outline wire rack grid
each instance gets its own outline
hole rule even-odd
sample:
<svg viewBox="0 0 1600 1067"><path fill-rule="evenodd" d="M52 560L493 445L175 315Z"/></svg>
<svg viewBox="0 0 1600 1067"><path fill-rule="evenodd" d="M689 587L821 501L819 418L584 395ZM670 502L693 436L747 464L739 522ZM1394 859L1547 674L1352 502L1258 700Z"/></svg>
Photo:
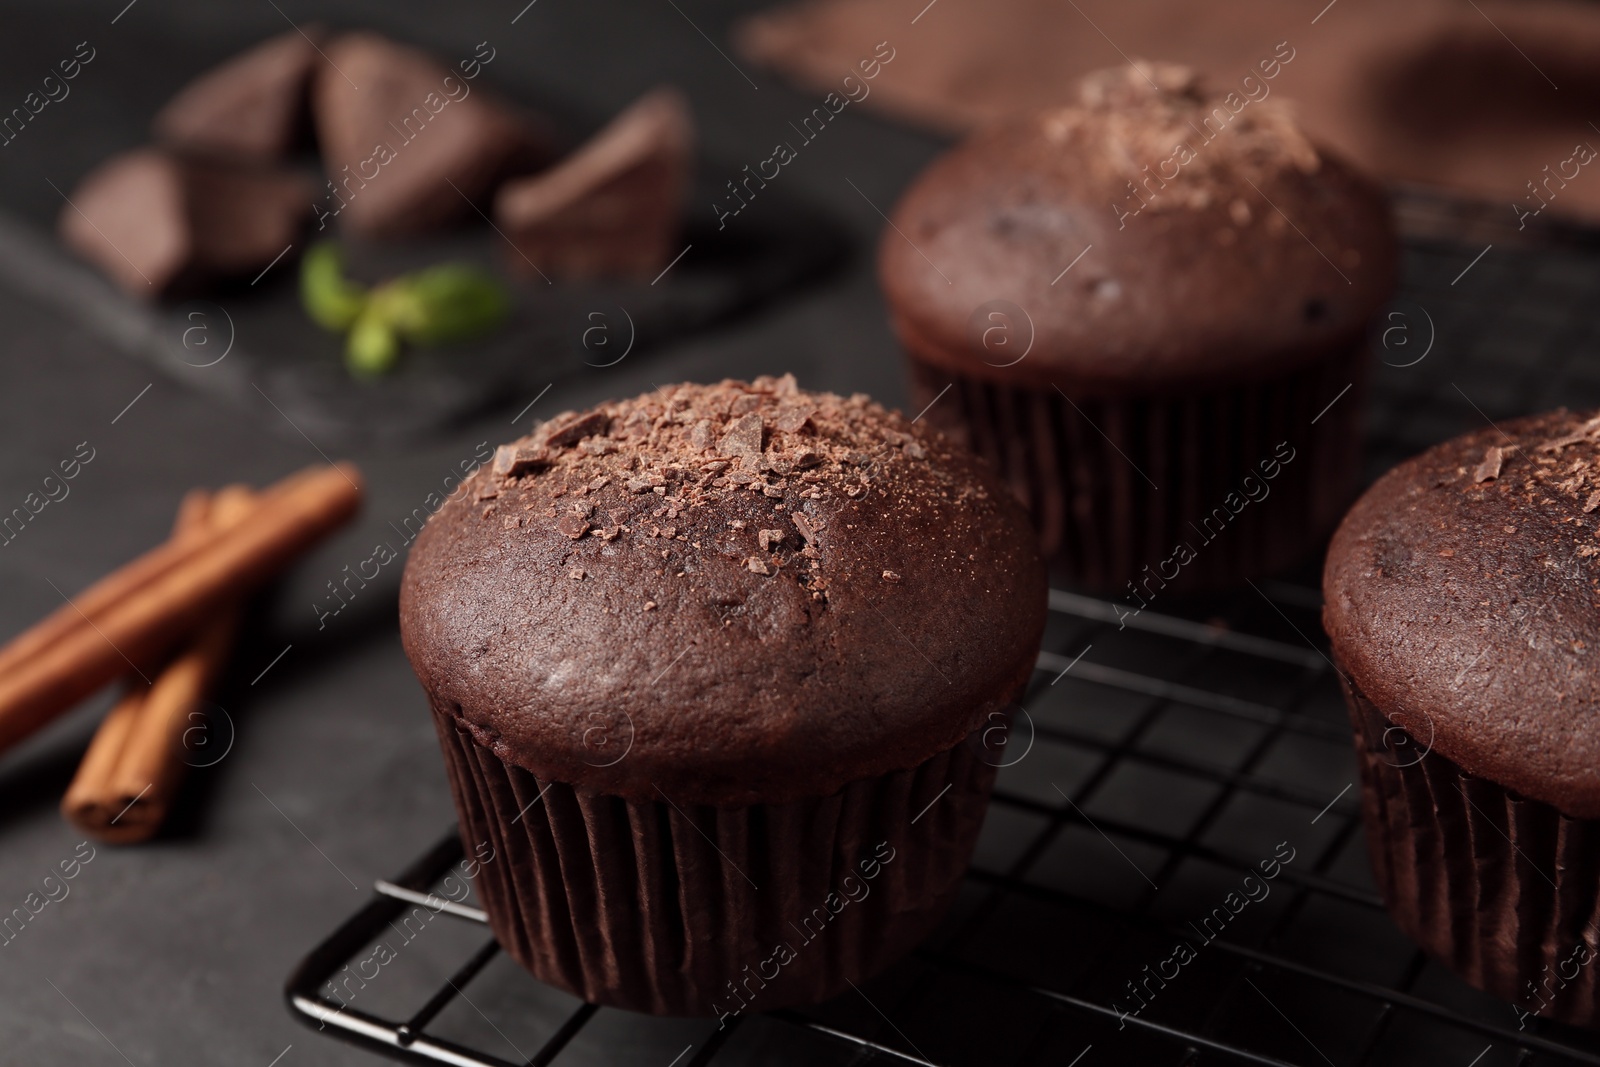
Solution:
<svg viewBox="0 0 1600 1067"><path fill-rule="evenodd" d="M1355 761L1336 673L1324 653L1314 572L1289 582L1262 582L1224 598L1158 604L1124 621L1112 604L1056 589L1038 668L1018 716L975 858L954 909L934 937L884 975L822 1006L731 1020L659 1020L596 1007L541 985L504 959L477 909L439 889L463 853L454 831L390 881L302 962L285 989L290 1009L302 1022L370 1049L413 1062L481 1065L636 1062L668 1067L745 1063L910 1064L1240 1064L1351 1067L1373 1064L1600 1065L1600 1036L1543 1022L1472 989L1416 949L1389 922L1367 869ZM1600 255L1580 243L1474 248L1428 239L1409 243L1404 297L1408 350L1378 339L1368 441L1372 472L1482 421L1560 405L1600 404L1600 328L1587 309L1600 284ZM418 906L448 919L457 940L431 933L428 953L406 950L417 974L384 978L392 1004L344 1000L330 985Z"/></svg>

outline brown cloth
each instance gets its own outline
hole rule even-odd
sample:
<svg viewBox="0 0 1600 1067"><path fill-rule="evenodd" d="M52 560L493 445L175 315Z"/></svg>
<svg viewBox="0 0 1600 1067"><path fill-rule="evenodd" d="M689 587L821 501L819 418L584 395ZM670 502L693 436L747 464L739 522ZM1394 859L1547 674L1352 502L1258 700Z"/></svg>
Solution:
<svg viewBox="0 0 1600 1067"><path fill-rule="evenodd" d="M1428 185L1503 204L1513 229L1539 214L1600 222L1600 166L1590 166L1600 145L1600 51L1600 5L1562 0L1411 0L1404 4L1354 0L1286 4L1281 0L982 0L806 0L747 19L735 29L735 46L747 57L817 91L837 90L839 79L885 39L897 50L863 101L884 114L955 134L1000 117L1062 102L1074 80L1092 70L1143 58L1182 62L1201 70L1210 84L1251 101L1270 95L1295 100L1302 125L1314 136L1385 180Z"/></svg>

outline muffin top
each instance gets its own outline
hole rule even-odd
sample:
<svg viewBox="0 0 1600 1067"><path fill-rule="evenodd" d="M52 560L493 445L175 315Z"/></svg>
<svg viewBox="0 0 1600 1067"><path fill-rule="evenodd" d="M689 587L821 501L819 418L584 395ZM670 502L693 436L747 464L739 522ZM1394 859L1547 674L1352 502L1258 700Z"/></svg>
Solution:
<svg viewBox="0 0 1600 1067"><path fill-rule="evenodd" d="M1254 94L1206 92L1188 68L1143 62L1090 74L1081 81L1076 102L979 132L929 166L901 199L880 241L879 274L900 338L914 353L957 372L1022 384L1063 383L1112 395L1273 373L1361 340L1367 318L1391 295L1396 279L1396 239L1382 191L1302 135L1286 106L1253 78Z"/></svg>
<svg viewBox="0 0 1600 1067"><path fill-rule="evenodd" d="M1508 422L1446 442L1402 464L1377 482L1353 508L1334 537L1324 573L1324 621L1337 658L1353 683L1396 724L1469 772L1580 818L1600 818L1600 606L1600 415L1561 411Z"/></svg>
<svg viewBox="0 0 1600 1067"><path fill-rule="evenodd" d="M505 761L590 792L671 802L743 805L829 795L851 781L910 767L960 741L1009 699L1032 670L1045 615L1044 569L1025 515L975 458L936 433L868 400L802 391L789 377L677 386L550 420L471 475L430 520L411 549L401 588L401 629L408 657L431 698Z"/></svg>

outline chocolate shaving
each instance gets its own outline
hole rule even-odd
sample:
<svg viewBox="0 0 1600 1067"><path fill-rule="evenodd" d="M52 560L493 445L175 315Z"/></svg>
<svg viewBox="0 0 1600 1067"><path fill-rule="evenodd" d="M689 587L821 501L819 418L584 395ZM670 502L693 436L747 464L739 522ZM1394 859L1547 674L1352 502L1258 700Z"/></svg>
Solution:
<svg viewBox="0 0 1600 1067"><path fill-rule="evenodd" d="M1499 477L1505 457L1517 450L1518 446L1513 445L1503 447L1493 446L1488 448L1483 459L1473 472L1474 483L1481 483Z"/></svg>
<svg viewBox="0 0 1600 1067"><path fill-rule="evenodd" d="M1582 509L1584 513L1589 513L1594 511L1598 507L1600 507L1600 491L1596 491L1589 496L1584 504Z"/></svg>
<svg viewBox="0 0 1600 1067"><path fill-rule="evenodd" d="M1592 439L1596 431L1600 429L1600 416L1596 416L1583 424L1575 432L1544 443L1539 446L1539 450L1545 452L1557 452L1570 445Z"/></svg>

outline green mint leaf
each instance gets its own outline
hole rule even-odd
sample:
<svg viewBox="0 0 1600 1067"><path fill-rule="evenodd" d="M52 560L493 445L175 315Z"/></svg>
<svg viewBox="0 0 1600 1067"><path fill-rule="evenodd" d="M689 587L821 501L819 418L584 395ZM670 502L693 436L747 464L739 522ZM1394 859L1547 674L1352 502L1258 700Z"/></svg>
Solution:
<svg viewBox="0 0 1600 1067"><path fill-rule="evenodd" d="M310 248L302 259L300 278L300 293L306 312L317 324L328 330L341 332L352 327L367 305L367 288L347 279L344 274L342 255L335 244L324 242Z"/></svg>
<svg viewBox="0 0 1600 1067"><path fill-rule="evenodd" d="M345 359L347 368L357 376L370 377L380 375L391 369L398 360L400 349L399 339L392 327L378 309L375 301L355 321L347 340Z"/></svg>
<svg viewBox="0 0 1600 1067"><path fill-rule="evenodd" d="M503 322L509 313L510 301L505 289L487 272L466 264L446 263L406 275L389 284L389 320L407 340L421 344L435 344L479 336L492 330Z"/></svg>

